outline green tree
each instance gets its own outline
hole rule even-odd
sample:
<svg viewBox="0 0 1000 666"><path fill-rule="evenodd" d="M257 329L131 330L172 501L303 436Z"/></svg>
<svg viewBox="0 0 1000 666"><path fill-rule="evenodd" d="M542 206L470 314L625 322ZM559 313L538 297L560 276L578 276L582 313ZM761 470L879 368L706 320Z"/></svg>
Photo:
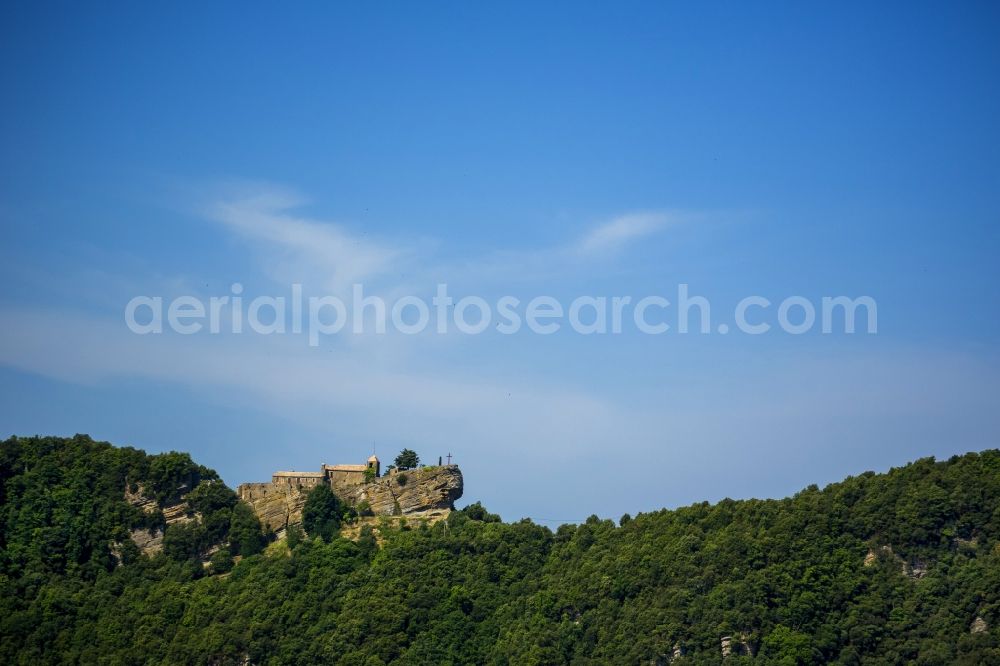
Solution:
<svg viewBox="0 0 1000 666"><path fill-rule="evenodd" d="M190 559L197 559L201 554L203 539L203 530L197 522L171 524L166 530L163 540L163 552L172 559L179 561L184 561Z"/></svg>
<svg viewBox="0 0 1000 666"><path fill-rule="evenodd" d="M286 532L286 540L288 548L293 550L303 541L304 535L301 526L297 524L288 525Z"/></svg>
<svg viewBox="0 0 1000 666"><path fill-rule="evenodd" d="M260 552L264 544L260 523L253 511L246 503L239 502L232 508L229 532L230 547L234 555L249 556Z"/></svg>
<svg viewBox="0 0 1000 666"><path fill-rule="evenodd" d="M803 666L816 663L811 639L809 635L792 629L784 625L779 624L765 638L763 643L764 653L772 662L785 666Z"/></svg>
<svg viewBox="0 0 1000 666"><path fill-rule="evenodd" d="M302 517L303 528L312 537L320 536L326 541L331 541L339 532L341 517L341 507L339 501L327 484L320 484L310 491L303 508Z"/></svg>
<svg viewBox="0 0 1000 666"><path fill-rule="evenodd" d="M199 484L196 488L186 495L185 500L192 509L204 515L210 514L223 508L230 508L237 503L237 498L234 492L220 481L208 481Z"/></svg>
<svg viewBox="0 0 1000 666"><path fill-rule="evenodd" d="M501 519L499 515L490 513L482 504L483 503L477 501L476 503L468 505L461 510L461 512L473 520L485 522L500 522Z"/></svg>
<svg viewBox="0 0 1000 666"><path fill-rule="evenodd" d="M419 464L419 458L416 452L405 447L394 460L394 464L400 471L416 468Z"/></svg>
<svg viewBox="0 0 1000 666"><path fill-rule="evenodd" d="M219 574L229 572L233 567L233 559L229 550L221 549L214 553L210 559L212 573Z"/></svg>
<svg viewBox="0 0 1000 666"><path fill-rule="evenodd" d="M160 502L179 497L183 492L192 490L202 479L213 479L218 478L214 472L194 463L189 454L173 451L151 456L151 461L148 465L149 485Z"/></svg>

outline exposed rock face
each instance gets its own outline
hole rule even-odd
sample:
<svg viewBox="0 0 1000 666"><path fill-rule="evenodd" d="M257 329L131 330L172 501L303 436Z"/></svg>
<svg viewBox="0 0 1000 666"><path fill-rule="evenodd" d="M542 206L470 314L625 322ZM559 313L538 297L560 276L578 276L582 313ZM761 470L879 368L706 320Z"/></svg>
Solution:
<svg viewBox="0 0 1000 666"><path fill-rule="evenodd" d="M889 560L898 564L901 572L911 580L916 581L923 579L929 575L935 563L917 559L907 561L895 553L890 545L870 546L863 562L864 567L873 567L881 560ZM951 541L952 546L961 552L974 553L979 547L979 543L976 537L969 538L953 537Z"/></svg>
<svg viewBox="0 0 1000 666"><path fill-rule="evenodd" d="M356 505L362 501L367 501L374 515L392 515L396 513L407 515L425 512L450 512L454 507L454 501L462 496L464 487L462 474L457 465L431 467L391 474L355 488L353 500L344 498L348 503Z"/></svg>
<svg viewBox="0 0 1000 666"><path fill-rule="evenodd" d="M126 485L124 496L127 501L147 514L151 514L161 510L167 526L199 520L201 516L191 511L185 500L187 488L179 488L179 499L160 507L155 500L145 496L143 487L139 486L133 494ZM131 531L130 536L142 553L148 556L153 556L162 551L164 531L157 529L138 528Z"/></svg>
<svg viewBox="0 0 1000 666"><path fill-rule="evenodd" d="M260 483L245 483L238 486L237 493L241 500L249 504L256 514L263 527L279 533L285 530L289 525L301 523L302 510L311 487L306 487L288 484Z"/></svg>
<svg viewBox="0 0 1000 666"><path fill-rule="evenodd" d="M132 540L139 548L144 555L151 557L162 551L163 532L157 529L143 529L142 528L132 530L130 535Z"/></svg>
<svg viewBox="0 0 1000 666"><path fill-rule="evenodd" d="M460 498L463 492L463 477L457 465L445 465L391 473L367 482L334 484L333 490L342 501L359 509L364 509L367 502L367 513L377 516L401 515L437 519L446 515L454 508L454 501ZM251 506L264 526L279 533L291 525L301 523L301 513L311 486L272 482L268 483L249 483L240 485L237 491L240 498Z"/></svg>
<svg viewBox="0 0 1000 666"><path fill-rule="evenodd" d="M904 563L903 571L910 579L917 580L923 578L928 574L929 570L928 564L922 561L918 560L911 564Z"/></svg>
<svg viewBox="0 0 1000 666"><path fill-rule="evenodd" d="M723 660L733 655L748 656L753 656L752 647L749 641L749 636L742 632L736 641L732 636L723 636L720 640L720 649Z"/></svg>
<svg viewBox="0 0 1000 666"><path fill-rule="evenodd" d="M864 560L864 566L869 567L873 566L881 559L886 559L891 560L898 564L902 573L912 580L918 580L927 576L930 569L930 564L921 560L916 560L911 563L906 562L894 552L891 546L887 545L883 545L877 548L870 548Z"/></svg>
<svg viewBox="0 0 1000 666"><path fill-rule="evenodd" d="M980 633L984 633L988 631L988 625L985 620L981 617L977 616L971 625L970 629L970 633L975 634Z"/></svg>
<svg viewBox="0 0 1000 666"><path fill-rule="evenodd" d="M152 498L145 496L145 490L143 486L139 484L136 485L136 491L132 492L129 487L130 484L126 484L124 495L125 500L130 504L148 514L152 513L159 509L157 502Z"/></svg>
<svg viewBox="0 0 1000 666"><path fill-rule="evenodd" d="M874 548L870 548L864 560L864 567L870 567L875 565L880 557L887 557L894 558L895 555L890 545L882 545L876 549Z"/></svg>

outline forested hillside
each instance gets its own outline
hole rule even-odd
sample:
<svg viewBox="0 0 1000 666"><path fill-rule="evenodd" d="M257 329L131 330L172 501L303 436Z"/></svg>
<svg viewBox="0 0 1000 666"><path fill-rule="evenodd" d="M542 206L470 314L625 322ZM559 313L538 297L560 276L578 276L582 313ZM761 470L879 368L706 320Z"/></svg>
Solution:
<svg viewBox="0 0 1000 666"><path fill-rule="evenodd" d="M78 438L12 438L0 444L0 663L215 664L641 664L1000 663L1000 451L989 451L938 462L927 458L884 474L868 473L780 500L725 501L622 517L618 523L593 517L579 526L564 525L555 532L527 521L505 524L476 503L431 527L416 525L383 531L381 544L366 529L355 543L330 533L270 544L261 552L265 537L214 472L177 453L153 455ZM129 535L163 529L162 549L143 556ZM177 505L187 518L171 524L163 515ZM150 506L137 506L137 495L149 498Z"/></svg>

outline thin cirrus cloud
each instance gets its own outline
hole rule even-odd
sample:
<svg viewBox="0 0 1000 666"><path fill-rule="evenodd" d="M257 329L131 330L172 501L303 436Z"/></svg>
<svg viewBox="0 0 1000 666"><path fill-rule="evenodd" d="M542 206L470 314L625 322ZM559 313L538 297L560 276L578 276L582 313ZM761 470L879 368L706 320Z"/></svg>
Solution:
<svg viewBox="0 0 1000 666"><path fill-rule="evenodd" d="M627 214L619 216L590 230L573 246L573 250L580 255L591 255L618 251L628 244L644 237L660 232L671 220L670 216L661 212L643 212Z"/></svg>
<svg viewBox="0 0 1000 666"><path fill-rule="evenodd" d="M400 247L369 240L362 234L353 234L340 225L295 216L289 212L302 205L305 200L287 191L269 188L248 196L216 202L205 208L207 216L241 238L260 244L267 270L278 281L310 281L333 293L345 293L352 284L378 277L402 260L407 252Z"/></svg>
<svg viewBox="0 0 1000 666"><path fill-rule="evenodd" d="M457 261L434 254L441 244L433 241L406 239L373 239L368 233L352 231L344 224L307 218L293 213L307 201L292 191L272 186L259 186L239 196L218 200L204 208L206 216L239 238L258 245L265 270L276 281L287 284L298 282L336 294L346 294L355 283L398 293L408 288L418 291L438 282L460 282L468 289L486 283L521 282L570 275L590 260L618 255L634 242L658 233L678 219L676 215L653 211L624 214L598 224L560 245L540 248L512 248ZM404 284L397 277L404 272L408 277Z"/></svg>

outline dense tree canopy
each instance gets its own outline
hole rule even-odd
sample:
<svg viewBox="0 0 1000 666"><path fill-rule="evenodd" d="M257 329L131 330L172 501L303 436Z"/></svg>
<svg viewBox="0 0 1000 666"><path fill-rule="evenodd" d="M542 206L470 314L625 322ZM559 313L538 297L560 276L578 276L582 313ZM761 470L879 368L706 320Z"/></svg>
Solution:
<svg viewBox="0 0 1000 666"><path fill-rule="evenodd" d="M302 523L307 535L321 537L328 541L334 538L339 531L341 519L341 508L338 500L328 485L324 484L319 484L309 492L302 513Z"/></svg>
<svg viewBox="0 0 1000 666"><path fill-rule="evenodd" d="M367 527L358 539L294 537L257 553L262 535L212 472L172 455L169 460L78 438L8 439L0 451L0 663L227 664L429 664L720 664L724 637L731 653L725 663L808 664L990 664L1000 660L1000 451L965 455L940 463L927 458L885 474L866 473L822 489L811 487L785 500L725 501L623 517L619 524L596 517L552 531L528 521L505 523L476 503L440 523L382 530L378 541ZM138 483L165 501L183 484L188 502L202 519L168 527L170 551L150 558L128 549L128 531L152 519L121 499L127 483Z"/></svg>
<svg viewBox="0 0 1000 666"><path fill-rule="evenodd" d="M416 452L405 447L394 460L394 466L400 470L415 469L419 464L419 457Z"/></svg>

